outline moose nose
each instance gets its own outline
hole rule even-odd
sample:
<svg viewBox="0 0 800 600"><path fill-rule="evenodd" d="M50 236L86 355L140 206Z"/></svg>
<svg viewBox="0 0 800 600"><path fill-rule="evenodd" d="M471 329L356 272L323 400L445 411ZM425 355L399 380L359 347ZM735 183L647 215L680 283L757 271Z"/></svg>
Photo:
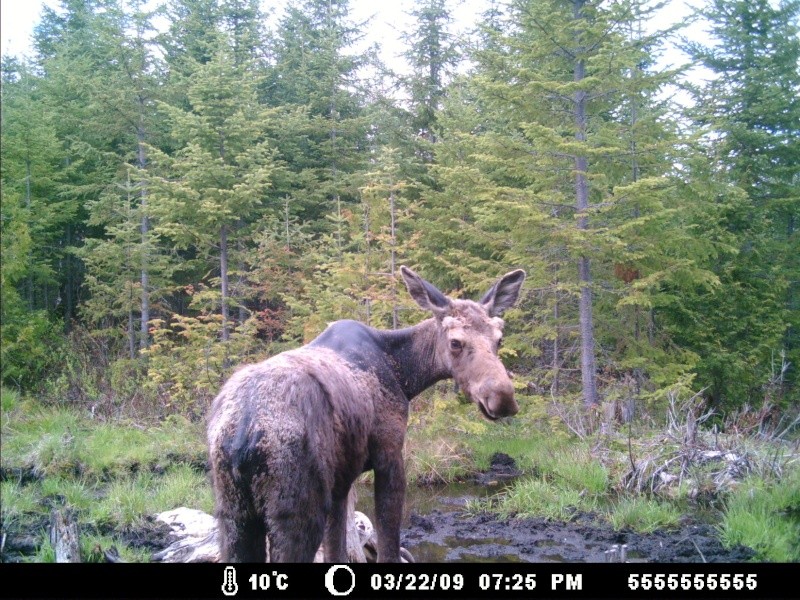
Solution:
<svg viewBox="0 0 800 600"><path fill-rule="evenodd" d="M493 418L497 418L515 415L519 411L519 407L514 398L514 388L509 378L504 381L489 380L483 387L485 393L481 395L486 399L485 408L488 414Z"/></svg>

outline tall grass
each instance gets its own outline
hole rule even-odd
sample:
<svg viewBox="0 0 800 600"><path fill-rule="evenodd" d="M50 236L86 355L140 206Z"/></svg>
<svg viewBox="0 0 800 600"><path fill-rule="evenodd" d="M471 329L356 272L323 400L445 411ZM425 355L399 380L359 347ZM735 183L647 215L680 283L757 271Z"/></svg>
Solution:
<svg viewBox="0 0 800 600"><path fill-rule="evenodd" d="M81 542L85 560L102 560L102 551L116 544L123 560L147 560L144 552L126 547L121 540L126 532L144 525L156 513L184 506L209 512L213 511L213 497L205 470L206 451L203 425L177 416L169 417L159 424L145 427L129 422L98 422L78 410L55 406L44 406L3 389L2 396L2 464L8 478L2 482L0 509L3 531L15 535L39 534L41 544L32 560L46 562L54 559L53 550L42 527L54 507L67 507L74 511L81 530Z"/></svg>
<svg viewBox="0 0 800 600"><path fill-rule="evenodd" d="M578 490L561 488L553 485L544 480L536 478L525 478L515 483L508 491L489 500L486 507L504 517L511 517L515 516L524 518L541 517L563 521L568 520L574 515L577 510L589 510L594 506L591 500L582 495Z"/></svg>
<svg viewBox="0 0 800 600"><path fill-rule="evenodd" d="M719 527L721 540L728 547L738 544L744 544L756 550L756 558L763 561L790 562L800 561L800 469L795 468L781 481L768 482L756 477L747 478L728 498L722 522Z"/></svg>
<svg viewBox="0 0 800 600"><path fill-rule="evenodd" d="M205 437L202 424L179 417L168 417L161 425L144 428L131 423L117 423L95 422L73 410L56 407L41 407L24 414L19 411L3 412L2 447L2 467L28 470L40 477L53 476L72 476L77 472L80 476L110 479L133 471L176 461L202 465L206 456Z"/></svg>
<svg viewBox="0 0 800 600"><path fill-rule="evenodd" d="M648 533L659 529L676 527L679 523L682 513L674 506L667 502L661 502L647 498L635 497L633 498L624 498L614 504L607 512L607 519L615 530L634 530L644 533Z"/></svg>

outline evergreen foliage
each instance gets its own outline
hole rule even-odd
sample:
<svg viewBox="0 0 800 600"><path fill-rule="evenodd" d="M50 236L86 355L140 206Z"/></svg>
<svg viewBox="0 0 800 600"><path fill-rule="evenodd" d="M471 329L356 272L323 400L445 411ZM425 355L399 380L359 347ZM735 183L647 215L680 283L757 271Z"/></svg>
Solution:
<svg viewBox="0 0 800 600"><path fill-rule="evenodd" d="M402 78L356 47L370 23L354 23L349 0L301 0L270 16L256 0L167 0L155 8L142 0L62 0L57 9L45 8L34 35L36 58L29 63L4 55L2 62L2 279L2 383L28 389L59 379L59 354L75 324L87 329L114 372L143 378L129 393L149 393L176 411L199 414L233 365L309 341L332 320L351 317L385 329L406 326L420 317L399 287L395 269L407 263L454 295L477 297L501 273L519 266L529 274L521 305L505 315L513 322L502 352L523 395L618 405L625 415L679 387L698 392L720 410L766 402L797 403L800 380L800 45L797 0L708 0L698 16L710 29L707 40L684 44L689 55L712 74L704 83L658 61L677 31L652 29L664 6L643 0L515 0L488 2L479 28L468 38L456 39L452 5L445 0L419 0L409 12L414 24L403 38L410 76ZM695 96L689 107L672 101L668 93L682 85Z"/></svg>

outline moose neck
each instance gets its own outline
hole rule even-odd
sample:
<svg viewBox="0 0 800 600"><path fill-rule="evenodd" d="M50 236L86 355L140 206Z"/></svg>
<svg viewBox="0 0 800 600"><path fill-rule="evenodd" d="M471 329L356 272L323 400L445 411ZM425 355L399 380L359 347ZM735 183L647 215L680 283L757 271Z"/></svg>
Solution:
<svg viewBox="0 0 800 600"><path fill-rule="evenodd" d="M393 368L407 398L411 399L438 381L451 377L449 370L440 359L437 350L437 325L435 319L428 319L415 326L405 329L390 331L382 331L388 353L392 358Z"/></svg>

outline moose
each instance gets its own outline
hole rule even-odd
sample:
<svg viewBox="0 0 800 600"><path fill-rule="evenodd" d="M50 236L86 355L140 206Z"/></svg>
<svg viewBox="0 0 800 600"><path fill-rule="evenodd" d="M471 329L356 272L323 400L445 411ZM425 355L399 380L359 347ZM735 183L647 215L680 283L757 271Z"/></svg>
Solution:
<svg viewBox="0 0 800 600"><path fill-rule="evenodd" d="M406 266L399 268L409 293L419 306L434 316L402 330L378 330L351 319L334 322L309 344L242 368L231 376L212 403L208 423L210 463L220 535L221 562L311 562L322 542L327 562L346 562L346 507L350 487L362 472L374 469L374 493L379 562L400 562L400 530L406 483L402 450L405 438L410 400L436 382L451 377L490 422L519 412L512 382L498 355L504 324L501 315L516 302L526 272L514 269L498 280L478 302L450 298Z"/></svg>

